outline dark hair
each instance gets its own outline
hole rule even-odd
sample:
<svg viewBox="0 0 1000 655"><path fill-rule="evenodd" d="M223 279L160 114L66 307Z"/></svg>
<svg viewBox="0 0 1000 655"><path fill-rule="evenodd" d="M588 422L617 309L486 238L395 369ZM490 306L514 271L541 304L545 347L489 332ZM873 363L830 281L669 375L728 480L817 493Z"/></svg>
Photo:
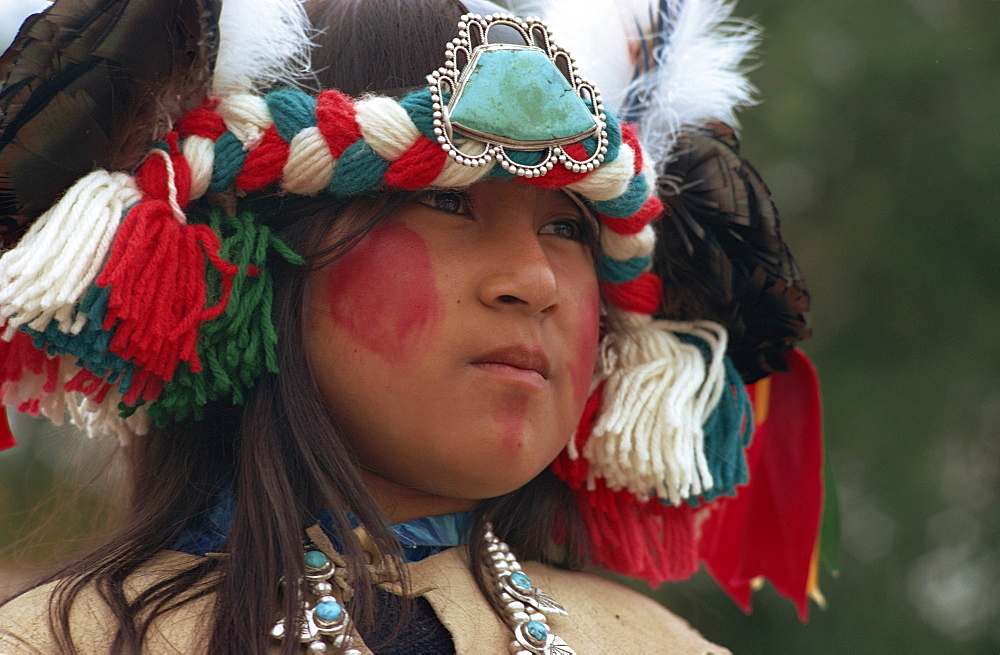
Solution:
<svg viewBox="0 0 1000 655"><path fill-rule="evenodd" d="M58 579L50 608L50 620L61 651L75 652L70 635L69 608L82 591L92 584L117 619L113 653L138 653L151 623L163 613L208 594L215 594L214 624L207 650L213 653L265 652L273 642L269 635L277 608L284 617L298 614L296 594L282 592L280 581L301 579L304 529L315 522L315 507L327 508L341 539L355 593L346 607L363 636L374 628L375 599L362 548L341 510L350 509L366 527L384 558L401 565L400 548L385 526L379 508L362 483L356 456L330 417L309 368L302 337L302 306L305 280L310 271L339 257L405 200L405 196L389 193L350 202L324 197L273 196L251 199L245 205L308 263L298 267L274 256L268 266L274 278L274 319L278 336L277 359L280 374L264 373L241 406L216 404L206 408L205 418L156 429L127 448L132 474L132 508L121 530L104 545L55 572L38 584ZM436 67L464 9L454 0L314 0L307 5L314 24L322 28L313 65L322 88L337 88L349 94L422 85L424 73ZM488 521L520 557L579 568L585 553L586 538L570 489L547 470L523 487L502 497L482 501L474 513L470 555L483 546L483 525ZM190 569L165 578L132 599L125 594L125 580L172 544L184 528L205 520L226 488L235 497L235 510L222 557L208 557ZM351 228L332 245L322 242L330 227L349 216ZM282 642L281 653L297 653L299 642L291 634ZM477 582L487 599L491 597L483 570L473 567ZM559 528L561 548L553 547L553 525ZM397 615L401 626L409 610L405 602Z"/></svg>

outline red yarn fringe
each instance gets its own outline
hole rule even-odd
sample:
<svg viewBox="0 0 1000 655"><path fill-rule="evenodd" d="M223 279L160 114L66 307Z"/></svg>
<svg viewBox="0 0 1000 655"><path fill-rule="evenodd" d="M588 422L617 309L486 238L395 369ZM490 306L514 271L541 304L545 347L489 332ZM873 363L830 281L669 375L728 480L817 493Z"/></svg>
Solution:
<svg viewBox="0 0 1000 655"><path fill-rule="evenodd" d="M202 370L196 350L198 324L219 316L225 309L238 267L221 259L219 238L208 226L181 224L174 217L168 204L158 200L147 200L134 207L125 218L112 245L109 259L96 282L99 287L110 287L111 291L103 329L115 331L109 349L164 381L169 381L180 361L187 361L194 372ZM207 293L205 278L206 258L222 273L221 300L214 306L206 309Z"/></svg>

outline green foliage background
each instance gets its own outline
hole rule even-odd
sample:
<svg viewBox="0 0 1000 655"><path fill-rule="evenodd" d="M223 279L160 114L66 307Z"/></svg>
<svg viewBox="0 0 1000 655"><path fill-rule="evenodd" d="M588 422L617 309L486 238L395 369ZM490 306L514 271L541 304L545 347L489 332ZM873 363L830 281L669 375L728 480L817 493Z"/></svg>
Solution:
<svg viewBox="0 0 1000 655"><path fill-rule="evenodd" d="M821 583L830 608L812 610L808 626L798 623L792 605L767 588L755 596L754 614L745 617L706 576L658 590L655 595L714 640L740 653L997 653L1000 649L1000 492L1000 210L1000 2L996 0L799 0L744 0L737 11L765 26L761 65L752 75L765 102L743 113L743 151L768 180L784 219L784 231L811 285L815 338L804 347L818 366L824 387L827 441L842 507L843 531L840 577L824 574ZM66 443L56 434L0 456L0 545L9 544L25 521L24 511L67 475L51 455ZM82 522L98 504L90 495L45 534L50 547L19 555L18 565L31 565L79 534Z"/></svg>

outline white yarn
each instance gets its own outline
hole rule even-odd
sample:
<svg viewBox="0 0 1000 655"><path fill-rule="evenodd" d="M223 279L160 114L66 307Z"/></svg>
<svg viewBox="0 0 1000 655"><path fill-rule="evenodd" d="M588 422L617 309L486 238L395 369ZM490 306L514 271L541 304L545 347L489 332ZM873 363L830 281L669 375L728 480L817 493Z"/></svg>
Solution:
<svg viewBox="0 0 1000 655"><path fill-rule="evenodd" d="M214 142L209 138L193 135L186 138L181 146L181 150L190 167L191 185L189 200L193 200L201 197L206 193L211 182L214 162Z"/></svg>
<svg viewBox="0 0 1000 655"><path fill-rule="evenodd" d="M464 188L477 182L489 172L490 166L473 167L458 163L454 158L448 157L442 170L432 183L431 187L452 188ZM464 138L457 138L454 142L459 151L471 156L478 156L485 152L487 145L481 142L474 141Z"/></svg>
<svg viewBox="0 0 1000 655"><path fill-rule="evenodd" d="M571 184L566 187L583 195L592 201L601 201L614 199L625 193L633 176L635 152L627 143L622 143L617 158L610 163L606 161L598 168L579 181Z"/></svg>
<svg viewBox="0 0 1000 655"><path fill-rule="evenodd" d="M360 100L355 104L356 120L366 142L376 154L388 161L396 161L416 142L421 135L420 131L412 121L404 108L395 99L379 96L370 96Z"/></svg>
<svg viewBox="0 0 1000 655"><path fill-rule="evenodd" d="M283 169L280 186L289 192L301 195L314 195L325 189L332 179L336 161L333 157L326 141L318 127L313 126L303 129L294 136L289 145L289 157Z"/></svg>
<svg viewBox="0 0 1000 655"><path fill-rule="evenodd" d="M61 331L78 333L87 320L82 314L77 317L75 308L99 273L125 211L143 197L133 179L124 173L110 173L99 169L77 181L56 204L39 217L19 244L0 258L0 315L7 319L9 334L26 323L32 329L44 331L52 319L56 320Z"/></svg>
<svg viewBox="0 0 1000 655"><path fill-rule="evenodd" d="M110 391L103 402L99 404L88 398L75 394L77 403L71 411L71 419L74 425L85 430L88 436L92 438L115 437L122 446L127 446L135 437L147 434L151 426L151 421L144 406L139 406L132 415L124 419L120 418L118 407L124 396L116 391Z"/></svg>
<svg viewBox="0 0 1000 655"><path fill-rule="evenodd" d="M671 153L679 136L684 130L701 127L711 120L736 126L735 108L754 104L755 89L746 77L744 63L761 38L759 28L747 22L736 22L731 17L733 3L729 0L689 0L671 4L666 18L672 25L668 41L656 56L657 66L633 83L634 90L647 98L648 107L641 121L643 143L654 162L663 162Z"/></svg>
<svg viewBox="0 0 1000 655"><path fill-rule="evenodd" d="M309 54L313 45L311 39L313 31L300 0L225 0L219 19L219 47L213 74L213 93L220 96L253 91L264 91L277 84L295 86L305 78L313 78L309 65Z"/></svg>
<svg viewBox="0 0 1000 655"><path fill-rule="evenodd" d="M655 246L656 234L651 225L646 225L641 231L635 234L627 235L618 234L611 229L602 229L601 234L601 252L616 260L623 261L636 257L646 257L651 255Z"/></svg>
<svg viewBox="0 0 1000 655"><path fill-rule="evenodd" d="M186 225L187 221L186 216L179 204L178 199L178 190L176 184L176 175L172 159L166 151L156 148L151 151L152 155L159 156L164 160L167 177L168 202L175 219L182 225Z"/></svg>
<svg viewBox="0 0 1000 655"><path fill-rule="evenodd" d="M242 144L247 152L258 146L264 133L273 123L269 108L262 96L243 93L230 96L221 101L216 111L223 119L229 131L233 133Z"/></svg>
<svg viewBox="0 0 1000 655"><path fill-rule="evenodd" d="M705 321L690 322L650 321L648 317L632 314L621 317L632 328L611 332L601 342L598 379L604 379L602 406L589 439L582 453L590 464L590 486L601 476L612 490L626 489L642 498L652 493L675 504L711 488L713 483L705 455L703 426L722 393L725 382L723 358L726 346L726 330L717 324ZM690 333L704 340L712 350L712 359L707 365L699 347L681 342L675 332Z"/></svg>

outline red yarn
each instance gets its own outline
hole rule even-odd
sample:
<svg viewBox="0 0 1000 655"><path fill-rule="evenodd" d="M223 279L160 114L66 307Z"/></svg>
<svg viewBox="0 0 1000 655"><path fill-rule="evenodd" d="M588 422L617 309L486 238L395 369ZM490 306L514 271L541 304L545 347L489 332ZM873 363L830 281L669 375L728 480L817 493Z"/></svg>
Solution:
<svg viewBox="0 0 1000 655"><path fill-rule="evenodd" d="M288 159L290 148L280 136L275 126L271 125L265 132L258 146L248 153L241 170L235 179L235 185L240 189L247 191L258 190L278 181Z"/></svg>
<svg viewBox="0 0 1000 655"><path fill-rule="evenodd" d="M622 123L620 127L621 131L622 141L631 147L635 155L634 159L633 174L638 176L642 171L644 162L643 159L643 153L635 126L629 123Z"/></svg>
<svg viewBox="0 0 1000 655"><path fill-rule="evenodd" d="M170 201L169 175L166 162L162 156L156 155L150 155L135 174L136 182L139 188L147 198L163 201ZM186 206L190 198L191 180L190 167L185 157L178 152L178 132L170 132L166 138L170 152L169 157L173 168L177 202L182 209Z"/></svg>
<svg viewBox="0 0 1000 655"><path fill-rule="evenodd" d="M410 148L405 151L399 159L391 163L384 177L386 184L390 187L408 190L414 190L429 186L440 173L449 157L439 144L421 135Z"/></svg>
<svg viewBox="0 0 1000 655"><path fill-rule="evenodd" d="M224 119L206 106L202 106L188 112L178 121L176 129L182 137L199 136L215 141L227 130Z"/></svg>
<svg viewBox="0 0 1000 655"><path fill-rule="evenodd" d="M140 401L147 402L155 401L159 396L162 390L163 380L152 374L147 371L137 369L132 376L130 385L123 398L123 403L128 406L134 407L138 405Z"/></svg>
<svg viewBox="0 0 1000 655"><path fill-rule="evenodd" d="M576 491L576 497L579 511L588 531L594 561L603 568L631 577L642 578L654 587L665 581L687 578L698 570L698 556L692 509L686 506L676 507L665 505L657 498L642 502L629 492L614 492L608 489L602 480L598 480L597 488L592 491Z"/></svg>
<svg viewBox="0 0 1000 655"><path fill-rule="evenodd" d="M352 99L348 96L335 90L329 90L318 94L316 110L317 126L327 143L334 159L339 159L345 150L354 143L362 138L361 130L356 121L356 112Z"/></svg>
<svg viewBox="0 0 1000 655"><path fill-rule="evenodd" d="M621 310L639 314L651 314L655 313L662 299L662 283L658 276L650 272L645 272L633 280L619 284L602 281L600 283L600 290L603 298Z"/></svg>
<svg viewBox="0 0 1000 655"><path fill-rule="evenodd" d="M544 188L553 189L561 188L584 179L590 172L575 173L558 162L555 167L543 176L531 178L523 178L527 183ZM578 161L584 161L590 157L583 145L579 143L575 143L563 148L567 155Z"/></svg>
<svg viewBox="0 0 1000 655"><path fill-rule="evenodd" d="M627 218L617 218L599 214L599 221L617 234L627 235L638 234L647 224L660 218L664 215L664 206L661 200L655 195L647 199L638 212Z"/></svg>
<svg viewBox="0 0 1000 655"><path fill-rule="evenodd" d="M565 448L551 464L553 472L573 489L584 489L587 482L589 463L582 455L574 459L570 458L568 452ZM577 452L582 453L584 447L589 439L601 403L604 384L603 381L587 400L580 420L573 438L573 442Z"/></svg>
<svg viewBox="0 0 1000 655"><path fill-rule="evenodd" d="M201 371L196 349L198 323L218 316L227 305L234 275L239 269L218 256L221 246L217 235L208 226L177 223L168 205L161 201L146 201L133 208L127 215L117 233L107 262L96 282L98 286L111 288L103 329L115 331L109 348L118 355L168 382L180 361L188 361L193 372ZM205 309L208 295L205 281L206 257L222 274L221 297L216 306Z"/></svg>
<svg viewBox="0 0 1000 655"><path fill-rule="evenodd" d="M31 337L25 332L15 332L10 342L0 339L0 383L20 381L26 372L41 374L45 369L50 358L45 352L35 348ZM6 322L0 326L0 332L6 329Z"/></svg>
<svg viewBox="0 0 1000 655"><path fill-rule="evenodd" d="M82 369L64 385L65 390L78 392L85 396L90 397L95 403L102 403L113 386L103 378L86 369Z"/></svg>
<svg viewBox="0 0 1000 655"><path fill-rule="evenodd" d="M4 408L0 405L0 451L8 449L17 445L17 444L9 425L6 412Z"/></svg>

